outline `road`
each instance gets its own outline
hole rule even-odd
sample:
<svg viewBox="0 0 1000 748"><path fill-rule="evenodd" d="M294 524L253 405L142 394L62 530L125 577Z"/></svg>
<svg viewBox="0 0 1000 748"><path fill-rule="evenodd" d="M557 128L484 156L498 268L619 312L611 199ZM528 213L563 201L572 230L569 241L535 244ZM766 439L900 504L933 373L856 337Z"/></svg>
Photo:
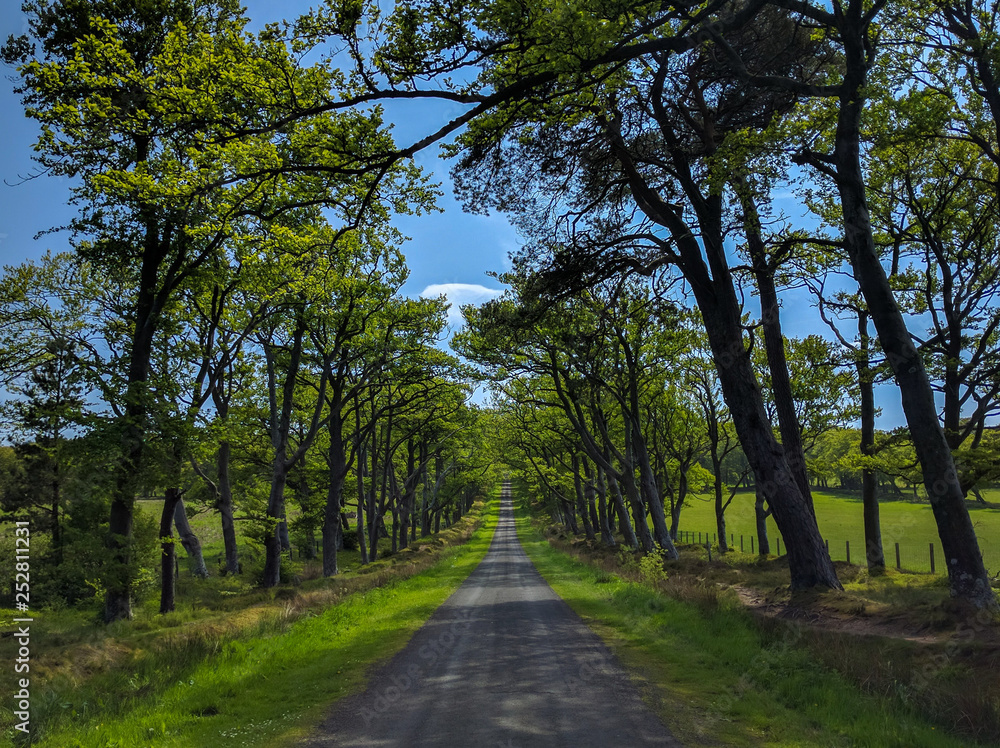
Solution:
<svg viewBox="0 0 1000 748"><path fill-rule="evenodd" d="M645 706L617 659L535 570L516 537L510 498L505 489L498 525L488 554L460 588L442 605L399 654L377 670L364 693L338 701L320 728L301 748L465 748L559 748L680 746L657 716Z"/></svg>

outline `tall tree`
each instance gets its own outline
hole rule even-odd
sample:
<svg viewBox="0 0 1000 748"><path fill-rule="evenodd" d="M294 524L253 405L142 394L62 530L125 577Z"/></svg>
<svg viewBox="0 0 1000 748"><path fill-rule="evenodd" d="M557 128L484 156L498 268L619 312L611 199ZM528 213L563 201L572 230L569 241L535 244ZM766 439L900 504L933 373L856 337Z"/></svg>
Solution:
<svg viewBox="0 0 1000 748"><path fill-rule="evenodd" d="M368 220L366 212L386 190L403 206L409 196L390 181L376 186L390 169L378 167L368 180L357 166L367 152L392 150L377 114L316 115L303 127L276 128L273 123L330 88L334 78L327 67L302 68L284 40L268 29L256 37L247 34L240 6L231 0L146 1L124 4L111 0L40 0L24 3L30 33L5 45L4 58L18 64L26 112L43 125L36 158L49 173L74 177L73 198L81 213L71 224L78 254L134 291L125 315L131 328L119 431L121 452L108 539L114 567L108 572L105 615L107 621L131 617L130 549L137 476L142 468L149 417L146 406L153 341L169 302L203 264L222 253L237 220L267 219L298 206L313 210L324 204L339 212L347 228ZM321 174L303 174L304 166L318 159L328 168ZM301 178L289 180L290 164Z"/></svg>

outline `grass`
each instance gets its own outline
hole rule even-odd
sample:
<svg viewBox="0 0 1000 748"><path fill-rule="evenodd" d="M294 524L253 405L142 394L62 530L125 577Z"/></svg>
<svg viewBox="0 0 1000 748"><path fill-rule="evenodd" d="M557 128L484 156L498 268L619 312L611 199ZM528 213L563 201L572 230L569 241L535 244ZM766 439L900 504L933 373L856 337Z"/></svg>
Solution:
<svg viewBox="0 0 1000 748"><path fill-rule="evenodd" d="M396 652L477 565L489 547L499 504L495 499L437 537L420 539L417 546L354 572L271 591L237 592L220 614L195 619L183 612L83 632L66 621L67 610L52 615L74 640L61 657L50 655L38 664L48 673L43 682L32 681L33 745L42 748L109 748L113 746L260 746L288 744L304 736L321 719L330 702L361 688L372 665ZM33 645L43 647L50 632L42 613ZM9 709L2 716L5 730L0 743L13 744Z"/></svg>
<svg viewBox="0 0 1000 748"><path fill-rule="evenodd" d="M908 642L890 642L876 637L839 639L780 621L758 621L751 617L732 594L696 575L655 584L664 589L673 584L672 596L654 588L653 583L629 580L610 570L576 559L553 547L522 511L517 512L517 531L529 556L549 583L604 639L635 674L646 699L684 744L715 746L904 746L908 748L970 746L976 743L948 734L941 724L929 720L929 708L903 668L887 677L875 678L875 664L899 657L914 668L919 665ZM856 680L833 669L838 657L865 671L876 683L866 690ZM961 667L961 656L955 653L931 675L946 682ZM871 655L882 650L882 659L873 660Z"/></svg>
<svg viewBox="0 0 1000 748"><path fill-rule="evenodd" d="M935 543L936 571L941 574L945 567L937 529L929 503L904 499L880 502L880 518L887 566L895 567L895 543L899 543L902 569L923 572L930 571L929 544ZM864 534L861 498L854 492L824 490L813 492L814 504L821 532L828 542L833 560L846 560L849 540L852 564L864 563ZM987 568L995 575L1000 571L1000 505L987 506L969 501L968 506ZM750 537L756 535L753 492L738 492L726 513L727 529L735 538L735 548L740 548L740 536L744 536L744 549L750 553ZM680 530L714 536L716 531L713 499L702 495L689 496L681 514ZM779 536L773 518L768 518L772 554L777 551L776 540ZM986 498L992 502L993 494L986 493Z"/></svg>

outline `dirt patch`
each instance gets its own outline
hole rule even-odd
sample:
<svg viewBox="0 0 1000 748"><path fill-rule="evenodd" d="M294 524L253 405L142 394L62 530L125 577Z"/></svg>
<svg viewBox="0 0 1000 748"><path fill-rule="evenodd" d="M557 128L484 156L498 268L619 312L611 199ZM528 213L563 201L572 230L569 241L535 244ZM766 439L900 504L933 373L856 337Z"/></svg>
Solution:
<svg viewBox="0 0 1000 748"><path fill-rule="evenodd" d="M900 639L921 644L943 644L950 638L950 634L938 631L929 631L928 625L907 620L899 616L886 616L868 613L865 605L860 603L858 612L852 615L840 613L814 606L809 606L776 600L757 590L735 583L729 587L752 615L792 621L819 629L861 636L877 636Z"/></svg>

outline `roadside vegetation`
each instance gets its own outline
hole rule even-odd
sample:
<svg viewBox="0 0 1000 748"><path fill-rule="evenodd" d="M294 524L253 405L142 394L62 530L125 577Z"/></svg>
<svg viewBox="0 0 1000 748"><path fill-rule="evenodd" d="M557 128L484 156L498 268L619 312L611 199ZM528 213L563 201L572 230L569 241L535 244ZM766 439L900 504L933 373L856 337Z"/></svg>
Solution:
<svg viewBox="0 0 1000 748"><path fill-rule="evenodd" d="M739 746L895 746L930 747L995 745L1000 736L1000 684L997 673L1000 637L993 621L966 627L972 636L948 637L963 618L957 611L942 616L941 608L949 599L947 585L939 578L928 584L927 575L889 575L875 581L837 565L846 590L798 598L799 616L766 616L747 608L733 585L770 590L788 585L787 564L761 562L748 554L716 555L711 563L694 548L684 548L680 561L650 565L631 552L612 553L599 545L561 536L522 504L517 514L517 532L530 558L553 588L599 633L633 673L644 697L685 744ZM893 609L888 618L899 616L915 629L930 628L942 634L939 640L913 641L898 631L855 632L813 625L826 596L828 608L855 615L866 605ZM963 613L973 622L975 612L965 607ZM935 627L920 616L936 617Z"/></svg>
<svg viewBox="0 0 1000 748"><path fill-rule="evenodd" d="M81 680L109 665L141 700L161 693L170 715L152 710L109 739L128 744L249 715L236 701L259 702L261 683L288 683L304 652L289 644L288 659L267 644L224 644L212 633L190 637L204 661L237 663L217 682L179 642L205 615L252 637L282 626L294 585L316 590L316 610L334 601L340 580L408 556L432 534L457 525L509 468L562 534L615 559L670 587L688 564L706 601L653 611L648 646L704 662L691 689L725 699L749 742L753 720L775 719L786 743L845 735L887 744L940 740L925 718L970 735L996 737L993 707L978 698L953 652L934 668L925 715L914 715L906 674L874 655L825 669L838 643L774 654L775 632L739 611L736 601L793 615L836 600L859 615L880 607L919 619L930 607L990 624L997 612L994 495L1000 478L1000 17L996 1L720 0L708 4L638 0L325 1L296 19L249 19L238 0L25 0L23 30L0 48L38 137L32 153L41 175L63 178L73 213L66 249L6 268L0 277L0 374L4 446L0 446L0 587L7 612L38 612L38 639L88 652ZM462 308L464 327L450 335L445 298L411 298L398 218L436 211L440 190L413 158L433 144L444 146L458 199L468 211L502 213L522 236L492 301ZM125 707L94 688L92 696L35 694L35 718L55 726ZM398 144L383 102L439 104L440 122ZM325 625L354 632L349 604L295 623L309 642ZM904 569L923 569L924 544L939 543L941 577L894 573L897 538ZM658 599L650 588L605 579L628 611ZM138 664L151 651L192 670L172 684ZM15 565L13 522L30 529L30 576ZM876 405L879 385L899 396L902 416L889 423ZM680 642L669 640L673 614L708 627ZM865 572L837 561L851 539ZM713 534L714 549L686 543L689 530ZM878 703L852 695L855 682L879 695ZM737 550L736 534L753 537L750 558ZM284 717L268 703L267 731ZM60 670L45 648L37 667ZM179 545L191 562L181 574ZM491 400L475 401L483 381Z"/></svg>
<svg viewBox="0 0 1000 748"><path fill-rule="evenodd" d="M360 689L373 665L395 653L477 565L489 547L498 514L498 499L477 503L472 512L453 527L428 537L406 550L341 574L335 580L323 579L314 561L303 565L297 582L271 590L237 589L216 577L215 594L207 594L199 579L180 587L178 611L165 616L141 610L132 622L101 626L94 611L88 617L71 610L41 612L31 628L40 647L33 660L33 745L57 748L106 748L112 746L263 746L287 743L305 735L333 700ZM16 745L10 708L5 704L1 713L3 744ZM0 652L6 661L11 639L0 640Z"/></svg>

